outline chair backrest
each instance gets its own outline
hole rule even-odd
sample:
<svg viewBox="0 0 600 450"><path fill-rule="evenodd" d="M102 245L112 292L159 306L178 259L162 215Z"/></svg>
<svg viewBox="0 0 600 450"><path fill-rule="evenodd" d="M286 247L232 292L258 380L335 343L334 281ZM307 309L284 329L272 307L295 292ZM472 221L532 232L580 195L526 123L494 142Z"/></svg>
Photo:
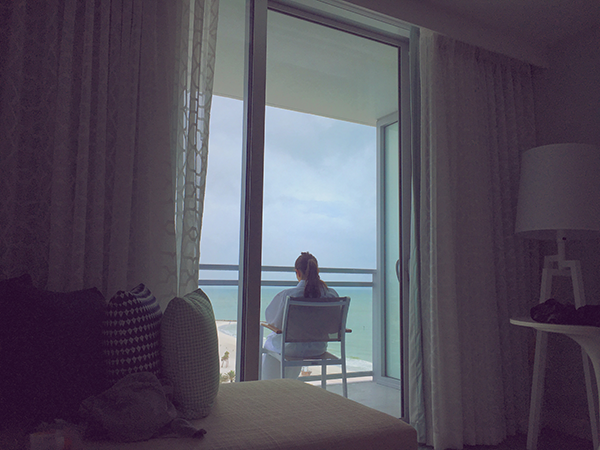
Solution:
<svg viewBox="0 0 600 450"><path fill-rule="evenodd" d="M350 297L325 297L317 298L287 297L283 323L283 342L323 342L342 341L346 326L346 322L350 300Z"/></svg>

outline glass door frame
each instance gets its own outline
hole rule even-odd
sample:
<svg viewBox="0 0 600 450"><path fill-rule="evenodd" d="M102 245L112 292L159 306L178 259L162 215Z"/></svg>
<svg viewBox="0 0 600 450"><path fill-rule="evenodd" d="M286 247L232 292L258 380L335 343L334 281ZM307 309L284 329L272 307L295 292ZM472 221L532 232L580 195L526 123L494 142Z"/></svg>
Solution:
<svg viewBox="0 0 600 450"><path fill-rule="evenodd" d="M336 11L335 1L322 2L310 0L296 1L246 0L246 35L243 148L242 163L242 208L240 234L240 253L237 346L237 381L259 380L260 347L259 334L262 249L262 222L266 88L266 71L267 49L266 41L267 13L270 9L398 47L399 59L399 93L400 145L404 151L400 151L402 172L400 176L401 190L402 243L400 269L402 275L401 290L402 295L401 318L403 336L401 362L402 417L406 417L405 395L407 383L405 357L407 315L402 313L407 297L408 284L406 278L408 263L408 247L406 243L409 228L410 206L404 199L409 199L410 185L410 166L410 137L408 45L408 27L401 28L391 19L377 26L378 21L366 15L364 27L343 17L348 11L348 5L344 3L344 9L339 8L339 17L332 9Z"/></svg>
<svg viewBox="0 0 600 450"><path fill-rule="evenodd" d="M374 378L377 383L402 390L402 405L403 417L406 411L404 399L408 388L408 375L406 357L408 353L408 307L407 302L409 297L408 266L410 251L410 233L411 151L411 127L409 81L409 63L408 42L398 45L398 111L381 118L377 121L378 183L378 257L377 300L374 306L373 321L373 329L378 331L373 341ZM392 378L386 375L386 329L385 268L386 264L385 245L385 167L385 131L386 127L397 122L399 126L398 155L399 215L400 245L396 269L398 277L400 298L399 320L400 328L400 379Z"/></svg>
<svg viewBox="0 0 600 450"><path fill-rule="evenodd" d="M388 311L388 276L389 272L388 241L388 232L387 228L388 218L387 204L389 192L387 188L388 169L386 165L390 149L387 142L386 133L386 128L399 122L399 113L395 112L377 120L377 126L377 242L377 287L374 293L373 316L373 328L374 332L373 347L373 364L374 380L378 383L389 387L400 388L401 379L391 378L388 374L387 347L388 333L388 320L386 320ZM400 255L401 249L399 245L397 254L399 259L395 269L399 275L401 266ZM397 195L400 199L400 175L398 172L398 191ZM398 205L398 221L400 218L400 205ZM399 155L397 165L400 171L400 160ZM400 142L398 142L398 155L400 154ZM400 279L397 284L401 286ZM400 222L397 229L400 230Z"/></svg>

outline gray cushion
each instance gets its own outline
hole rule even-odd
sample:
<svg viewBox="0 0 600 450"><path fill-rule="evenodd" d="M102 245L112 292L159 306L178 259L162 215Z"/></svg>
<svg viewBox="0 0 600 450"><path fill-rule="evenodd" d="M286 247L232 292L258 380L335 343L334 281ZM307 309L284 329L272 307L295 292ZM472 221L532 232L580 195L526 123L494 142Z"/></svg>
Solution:
<svg viewBox="0 0 600 450"><path fill-rule="evenodd" d="M208 415L218 391L220 376L217 330L212 305L204 292L199 289L182 298L178 297L173 298L165 309L161 325L161 352L163 364L163 375L174 385L173 401L181 417L188 419L202 418Z"/></svg>

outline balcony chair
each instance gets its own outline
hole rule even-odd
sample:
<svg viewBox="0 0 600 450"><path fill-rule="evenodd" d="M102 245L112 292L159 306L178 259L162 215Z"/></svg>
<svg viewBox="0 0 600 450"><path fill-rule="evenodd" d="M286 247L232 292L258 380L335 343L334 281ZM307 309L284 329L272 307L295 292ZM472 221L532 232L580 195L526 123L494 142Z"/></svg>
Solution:
<svg viewBox="0 0 600 450"><path fill-rule="evenodd" d="M282 335L282 348L280 353L269 350L262 347L263 328L261 328L261 341L262 353L269 355L280 361L280 368L281 378L285 377L285 367L321 366L321 387L326 389L326 368L330 365L341 365L342 372L343 396L347 398L347 384L345 334L352 331L346 328L346 323L350 299L349 297L331 297L315 298L287 297L283 318L283 326L281 330L274 326L265 322L261 322L261 326ZM340 358L327 351L319 356L307 357L290 357L285 354L285 343L340 342Z"/></svg>

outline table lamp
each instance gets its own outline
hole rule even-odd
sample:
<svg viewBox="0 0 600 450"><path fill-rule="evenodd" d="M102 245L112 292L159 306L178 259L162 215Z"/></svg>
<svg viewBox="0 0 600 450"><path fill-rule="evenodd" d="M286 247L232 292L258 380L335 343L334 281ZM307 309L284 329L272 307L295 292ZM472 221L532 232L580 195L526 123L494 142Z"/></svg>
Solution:
<svg viewBox="0 0 600 450"><path fill-rule="evenodd" d="M568 240L600 238L600 149L591 145L566 143L547 145L530 149L522 154L521 172L515 232L526 238L557 241L557 255L545 256L540 291L540 304L552 296L552 280L554 276L566 276L571 278L576 308L585 305L585 298L580 261L566 259L566 245ZM546 360L547 332L537 330L527 445L527 450L536 450L540 426L540 417ZM588 357L582 348L583 363L594 449L598 449L598 429Z"/></svg>
<svg viewBox="0 0 600 450"><path fill-rule="evenodd" d="M573 283L575 306L579 307L585 305L585 298L579 261L567 261L565 255L566 241L572 240L600 238L600 149L592 145L580 144L554 144L533 148L523 153L515 232L526 238L545 240L557 240L557 255L545 257L540 296L540 302L546 301L551 295L552 276L571 276Z"/></svg>

